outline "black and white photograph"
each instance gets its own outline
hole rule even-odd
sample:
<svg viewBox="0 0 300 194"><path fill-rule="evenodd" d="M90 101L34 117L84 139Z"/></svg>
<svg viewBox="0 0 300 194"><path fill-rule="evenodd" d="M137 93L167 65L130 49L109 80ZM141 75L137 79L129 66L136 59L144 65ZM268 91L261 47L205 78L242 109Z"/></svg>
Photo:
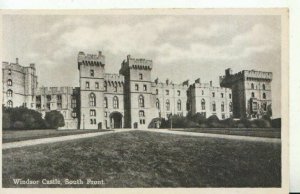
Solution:
<svg viewBox="0 0 300 194"><path fill-rule="evenodd" d="M287 145L285 118L283 111L285 104L283 100L286 75L283 71L288 68L283 54L285 46L287 9L259 12L254 10L230 11L194 9L172 10L146 10L92 11L17 11L2 13L2 188L270 188L279 189L283 187L285 169L283 143Z"/></svg>

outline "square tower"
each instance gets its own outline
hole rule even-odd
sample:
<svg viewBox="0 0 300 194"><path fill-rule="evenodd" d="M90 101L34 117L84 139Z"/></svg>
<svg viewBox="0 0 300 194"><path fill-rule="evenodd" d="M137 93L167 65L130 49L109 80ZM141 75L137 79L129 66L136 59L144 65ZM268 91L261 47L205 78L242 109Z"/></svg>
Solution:
<svg viewBox="0 0 300 194"><path fill-rule="evenodd" d="M126 60L124 60L121 67L120 72L124 77L124 124L126 128L147 128L152 118L154 118L153 112L154 108L154 104L152 96L151 85L152 84L151 80L152 60L140 59L136 59L128 55Z"/></svg>
<svg viewBox="0 0 300 194"><path fill-rule="evenodd" d="M78 66L80 78L79 83L80 81L80 125L80 129L102 129L104 124L104 108L103 104L104 98L104 92L105 62L105 58L103 54L99 51L98 55L85 54L84 52L79 52L78 57Z"/></svg>

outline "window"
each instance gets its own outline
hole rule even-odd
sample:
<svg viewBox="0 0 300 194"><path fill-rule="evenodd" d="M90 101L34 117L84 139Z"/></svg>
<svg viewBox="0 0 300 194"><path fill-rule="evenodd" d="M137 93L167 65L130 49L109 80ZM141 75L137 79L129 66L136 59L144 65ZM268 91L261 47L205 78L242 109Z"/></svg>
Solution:
<svg viewBox="0 0 300 194"><path fill-rule="evenodd" d="M94 70L90 70L90 76L93 77L94 77Z"/></svg>
<svg viewBox="0 0 300 194"><path fill-rule="evenodd" d="M76 108L76 100L77 99L73 98L71 100L71 108Z"/></svg>
<svg viewBox="0 0 300 194"><path fill-rule="evenodd" d="M57 103L57 108L60 109L62 108L62 103L60 102Z"/></svg>
<svg viewBox="0 0 300 194"><path fill-rule="evenodd" d="M267 104L265 102L263 105L263 110L266 111L267 111Z"/></svg>
<svg viewBox="0 0 300 194"><path fill-rule="evenodd" d="M104 97L104 107L107 108L108 108L108 102L107 97Z"/></svg>
<svg viewBox="0 0 300 194"><path fill-rule="evenodd" d="M92 109L90 111L90 116L96 116L96 110Z"/></svg>
<svg viewBox="0 0 300 194"><path fill-rule="evenodd" d="M254 92L252 92L251 95L252 98L256 97L255 96Z"/></svg>
<svg viewBox="0 0 300 194"><path fill-rule="evenodd" d="M257 102L253 102L252 105L252 109L253 111L257 111L258 106L257 108Z"/></svg>
<svg viewBox="0 0 300 194"><path fill-rule="evenodd" d="M225 110L225 106L223 101L221 104L221 111L224 112Z"/></svg>
<svg viewBox="0 0 300 194"><path fill-rule="evenodd" d="M225 114L222 114L222 119L225 119Z"/></svg>
<svg viewBox="0 0 300 194"><path fill-rule="evenodd" d="M135 91L138 91L139 89L139 85L137 84L135 84Z"/></svg>
<svg viewBox="0 0 300 194"><path fill-rule="evenodd" d="M10 79L8 79L7 84L8 86L12 86L12 80Z"/></svg>
<svg viewBox="0 0 300 194"><path fill-rule="evenodd" d="M76 112L72 112L71 116L74 118L76 118L77 115Z"/></svg>
<svg viewBox="0 0 300 194"><path fill-rule="evenodd" d="M180 90L178 90L177 93L178 96L180 96Z"/></svg>
<svg viewBox="0 0 300 194"><path fill-rule="evenodd" d="M89 89L90 87L89 82L86 82L86 88Z"/></svg>
<svg viewBox="0 0 300 194"><path fill-rule="evenodd" d="M13 95L13 91L9 89L7 92L7 97L12 97Z"/></svg>
<svg viewBox="0 0 300 194"><path fill-rule="evenodd" d="M8 69L8 75L11 75L12 72L11 69Z"/></svg>
<svg viewBox="0 0 300 194"><path fill-rule="evenodd" d="M113 98L113 108L117 109L118 107L119 109L119 105L118 98L119 97L115 96Z"/></svg>
<svg viewBox="0 0 300 194"><path fill-rule="evenodd" d="M107 117L107 112L104 112L104 116Z"/></svg>
<svg viewBox="0 0 300 194"><path fill-rule="evenodd" d="M146 91L147 91L147 85L143 85L143 90Z"/></svg>
<svg viewBox="0 0 300 194"><path fill-rule="evenodd" d="M145 115L144 111L142 110L140 110L139 113L139 117L144 117Z"/></svg>
<svg viewBox="0 0 300 194"><path fill-rule="evenodd" d="M169 100L166 100L166 110L169 111L170 111L170 104Z"/></svg>
<svg viewBox="0 0 300 194"><path fill-rule="evenodd" d="M144 98L141 94L139 97L139 107L143 108L144 106Z"/></svg>
<svg viewBox="0 0 300 194"><path fill-rule="evenodd" d="M47 97L46 95L47 101L51 101L51 95L47 95Z"/></svg>
<svg viewBox="0 0 300 194"><path fill-rule="evenodd" d="M117 92L117 83L114 87L114 92Z"/></svg>
<svg viewBox="0 0 300 194"><path fill-rule="evenodd" d="M251 83L251 89L254 89L254 85L255 84Z"/></svg>
<svg viewBox="0 0 300 194"><path fill-rule="evenodd" d="M229 94L229 98L231 99L232 98L232 94Z"/></svg>
<svg viewBox="0 0 300 194"><path fill-rule="evenodd" d="M156 90L156 94L157 96L159 92L157 88Z"/></svg>
<svg viewBox="0 0 300 194"><path fill-rule="evenodd" d="M204 90L202 90L202 95L204 95Z"/></svg>
<svg viewBox="0 0 300 194"><path fill-rule="evenodd" d="M90 119L90 124L93 124L93 119Z"/></svg>
<svg viewBox="0 0 300 194"><path fill-rule="evenodd" d="M204 110L205 110L205 100L203 98L201 101L201 109Z"/></svg>
<svg viewBox="0 0 300 194"><path fill-rule="evenodd" d="M48 102L46 105L47 109L50 110L51 108L51 104Z"/></svg>
<svg viewBox="0 0 300 194"><path fill-rule="evenodd" d="M214 101L212 104L212 107L213 111L216 111L216 105Z"/></svg>
<svg viewBox="0 0 300 194"><path fill-rule="evenodd" d="M7 103L7 106L11 108L13 107L13 103L10 99Z"/></svg>
<svg viewBox="0 0 300 194"><path fill-rule="evenodd" d="M140 119L140 124L145 124L145 119Z"/></svg>
<svg viewBox="0 0 300 194"><path fill-rule="evenodd" d="M266 93L263 93L263 99L266 99Z"/></svg>
<svg viewBox="0 0 300 194"><path fill-rule="evenodd" d="M107 82L105 80L104 85L104 91L107 91Z"/></svg>
<svg viewBox="0 0 300 194"><path fill-rule="evenodd" d="M159 99L156 99L156 108L159 109L160 109L160 104Z"/></svg>
<svg viewBox="0 0 300 194"><path fill-rule="evenodd" d="M89 105L93 107L96 106L96 97L94 93L91 93L89 97Z"/></svg>
<svg viewBox="0 0 300 194"><path fill-rule="evenodd" d="M177 110L180 111L181 111L181 100L178 100L177 103Z"/></svg>
<svg viewBox="0 0 300 194"><path fill-rule="evenodd" d="M166 95L169 95L169 90L166 90Z"/></svg>
<svg viewBox="0 0 300 194"><path fill-rule="evenodd" d="M263 84L262 87L263 90L267 89L265 88L265 84Z"/></svg>
<svg viewBox="0 0 300 194"><path fill-rule="evenodd" d="M224 98L224 93L221 93L221 98Z"/></svg>
<svg viewBox="0 0 300 194"><path fill-rule="evenodd" d="M232 102L229 103L229 109L231 113L232 111Z"/></svg>
<svg viewBox="0 0 300 194"><path fill-rule="evenodd" d="M97 81L95 84L95 89L99 89L99 83Z"/></svg>
<svg viewBox="0 0 300 194"><path fill-rule="evenodd" d="M212 92L212 97L215 97L215 92Z"/></svg>
<svg viewBox="0 0 300 194"><path fill-rule="evenodd" d="M139 79L142 80L143 80L143 74L141 72L139 75Z"/></svg>
<svg viewBox="0 0 300 194"><path fill-rule="evenodd" d="M60 101L62 100L62 95L57 95L57 100Z"/></svg>

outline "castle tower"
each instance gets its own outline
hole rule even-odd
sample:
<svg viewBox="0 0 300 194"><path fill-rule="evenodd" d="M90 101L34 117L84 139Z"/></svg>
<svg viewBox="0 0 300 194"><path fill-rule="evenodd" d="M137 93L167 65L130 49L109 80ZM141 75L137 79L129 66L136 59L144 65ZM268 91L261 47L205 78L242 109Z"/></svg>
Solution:
<svg viewBox="0 0 300 194"><path fill-rule="evenodd" d="M233 75L231 69L225 69L225 76L220 77L220 83L221 87L232 88L233 117L238 118L243 118L247 117L254 118L260 118L264 115L268 114L268 110L271 109L272 99L271 89L272 73L270 72L266 72L251 70L244 70Z"/></svg>
<svg viewBox="0 0 300 194"><path fill-rule="evenodd" d="M124 122L125 128L147 128L153 117L154 104L152 96L151 85L151 80L152 60L140 59L135 59L128 55L126 60L124 60L121 67L120 72L124 77Z"/></svg>
<svg viewBox="0 0 300 194"><path fill-rule="evenodd" d="M104 110L103 103L104 99L103 94L104 90L105 62L105 58L103 54L99 51L98 55L85 54L84 52L79 52L78 57L78 66L80 78L79 82L80 82L80 125L80 129L102 129L104 124Z"/></svg>

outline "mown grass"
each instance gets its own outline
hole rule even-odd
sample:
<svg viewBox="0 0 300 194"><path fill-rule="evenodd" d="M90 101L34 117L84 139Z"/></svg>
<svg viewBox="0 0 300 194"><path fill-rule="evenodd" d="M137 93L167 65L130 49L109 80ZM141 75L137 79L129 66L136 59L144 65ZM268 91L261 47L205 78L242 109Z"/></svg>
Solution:
<svg viewBox="0 0 300 194"><path fill-rule="evenodd" d="M61 130L51 129L47 129L45 130L4 130L2 133L2 142L4 143L21 141L35 139L53 137L57 137L61 136L74 135L78 134L91 133L108 131L110 130Z"/></svg>
<svg viewBox="0 0 300 194"><path fill-rule="evenodd" d="M21 148L3 150L3 187L20 187L19 185L14 185L12 179L17 178L39 180L45 178L49 179L56 178L62 180L67 179L83 179L104 180L105 185L98 185L94 187L281 187L281 145L273 143L252 142L211 138L182 136L138 131L133 131L90 138ZM69 187L67 185L40 185L33 186L27 185L21 187ZM73 187L93 187L93 185L73 185Z"/></svg>

